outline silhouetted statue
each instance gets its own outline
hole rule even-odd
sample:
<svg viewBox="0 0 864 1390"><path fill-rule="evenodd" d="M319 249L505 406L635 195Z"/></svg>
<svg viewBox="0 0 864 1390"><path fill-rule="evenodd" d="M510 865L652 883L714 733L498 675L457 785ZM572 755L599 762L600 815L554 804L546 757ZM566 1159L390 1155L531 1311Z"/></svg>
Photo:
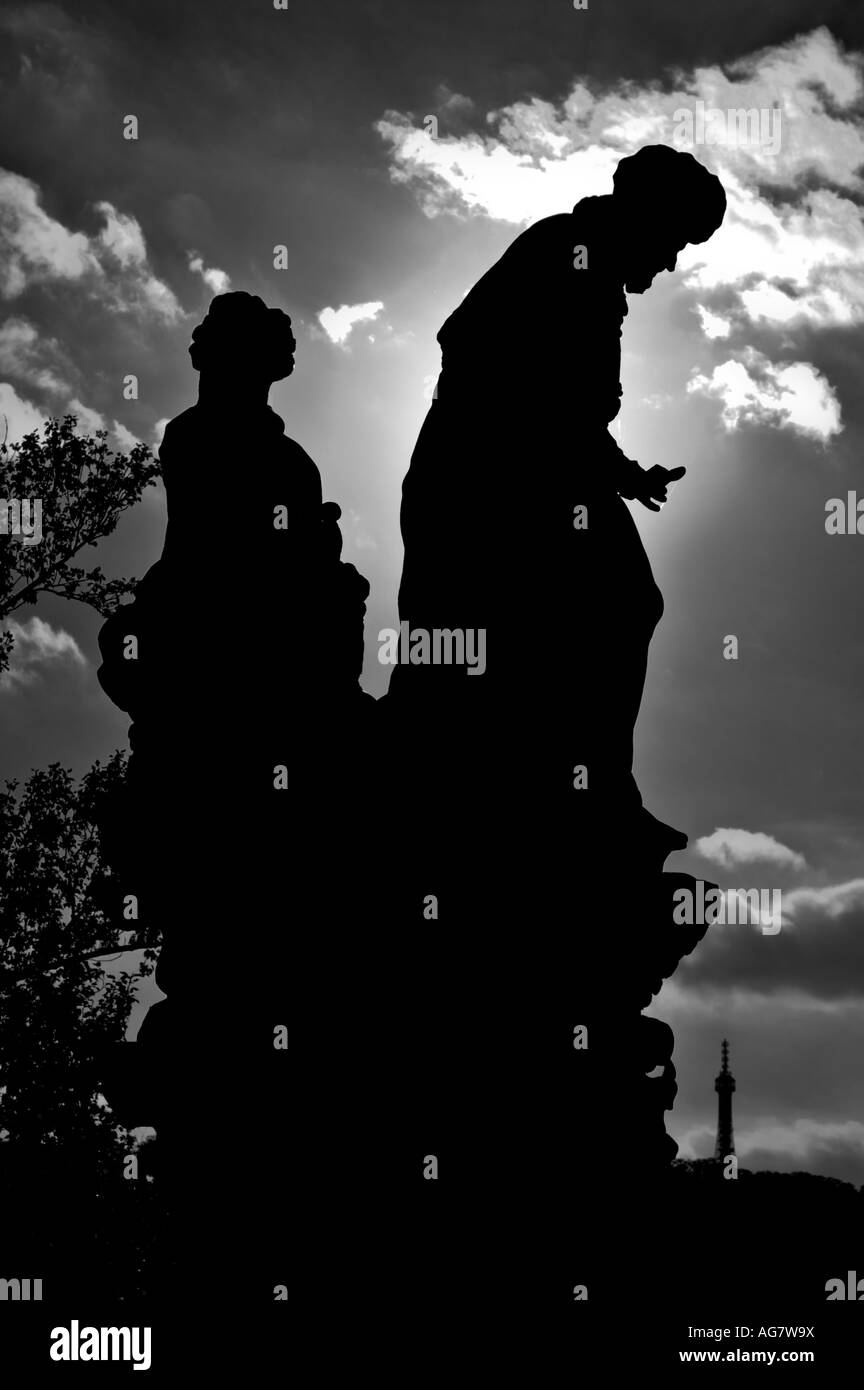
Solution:
<svg viewBox="0 0 864 1390"><path fill-rule="evenodd" d="M687 839L644 813L632 774L633 730L641 699L649 641L664 606L625 497L658 511L668 487L685 470L643 469L625 456L607 428L620 408L621 331L629 293L644 293L659 270L672 269L683 246L708 239L722 221L726 200L720 181L688 154L653 145L619 162L612 195L584 198L572 211L540 220L521 234L451 314L441 329L442 371L404 482L401 516L405 555L399 598L400 618L413 628L488 628L488 676L465 679L466 667L433 672L406 664L395 669L390 691L402 702L422 702L434 679L437 704L455 683L460 706L485 704L497 679L500 713L503 687L537 761L556 760L551 786L572 765L585 765L590 795L583 799L591 833L635 835L658 863Z"/></svg>
<svg viewBox="0 0 864 1390"><path fill-rule="evenodd" d="M624 455L608 430L620 407L621 332L629 293L643 293L686 243L707 239L722 221L726 199L719 181L689 155L651 146L619 163L611 196L584 198L572 212L543 219L521 234L450 315L439 334L443 367L403 485L401 522L405 553L399 599L403 646L386 698L403 776L394 798L402 820L391 833L404 886L404 921L429 934L412 991L418 1137L442 1132L454 1168L458 1154L476 1240L510 1291L518 1280L518 1306L554 1303L582 1269L599 1293L606 1276L614 1287L616 1247L602 1218L596 1244L584 1216L614 1191L616 1223L627 1202L635 1219L654 1219L651 1190L678 1150L663 1124L676 1092L672 1029L642 1013L707 928L675 924L673 894L696 889L691 876L663 871L665 857L687 839L645 811L632 774L633 738L651 637L663 602L625 498L657 508L683 470L643 469ZM485 672L433 658L421 635L485 629ZM459 1242L464 1223L445 1227L437 1213L424 1238L442 1257ZM434 894L441 923L418 921L424 894ZM519 1227L517 1213L530 1207L532 1228Z"/></svg>
<svg viewBox="0 0 864 1390"><path fill-rule="evenodd" d="M112 700L133 717L128 786L111 824L121 893L137 898L138 920L159 924L164 938L155 978L168 997L149 1008L133 1052L145 1084L128 1123L155 1125L169 1201L165 1295L227 1249L249 1276L246 1291L259 1310L304 1254L279 1221L288 1125L314 1129L316 1113L289 1099L287 1062L273 1040L289 1025L302 1040L304 1008L325 1033L334 989L315 962L344 921L343 895L356 887L351 858L362 850L355 799L362 792L368 714L375 704L359 687L367 581L340 558L339 507L323 501L319 470L268 405L269 386L293 372L295 345L289 316L240 291L216 297L192 336L191 363L200 374L199 401L168 424L160 453L169 509L164 554L138 584L134 601L106 622L100 634L100 681ZM200 1161L201 1138L213 1123L219 1126L219 1165Z"/></svg>
<svg viewBox="0 0 864 1390"><path fill-rule="evenodd" d="M135 604L104 627L103 648L118 633L141 631L138 660L106 660L99 678L114 701L137 717L137 702L144 701L150 723L157 714L176 723L179 705L190 704L199 720L209 714L200 702L226 699L231 655L242 663L244 652L254 652L255 680L231 692L232 709L284 708L287 685L293 704L314 707L325 690L328 702L362 703L358 682L363 657L362 618L369 585L351 565L340 564L339 507L323 503L319 470L300 445L285 436L283 423L267 403L270 385L293 372L295 342L288 316L244 292L215 297L204 321L194 330L190 356L200 374L199 401L167 425L160 453L168 506L168 524L163 556L138 585Z"/></svg>

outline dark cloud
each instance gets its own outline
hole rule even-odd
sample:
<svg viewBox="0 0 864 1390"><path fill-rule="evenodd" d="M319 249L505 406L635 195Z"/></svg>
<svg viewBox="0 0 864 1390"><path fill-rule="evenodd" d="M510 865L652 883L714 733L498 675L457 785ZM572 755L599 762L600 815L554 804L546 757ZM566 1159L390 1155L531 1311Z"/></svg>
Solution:
<svg viewBox="0 0 864 1390"><path fill-rule="evenodd" d="M796 990L812 998L830 1000L858 999L864 996L864 878L822 888L797 888L783 894L783 925L776 935L767 935L749 925L716 926L708 932L699 949L681 963L679 982L689 988L735 989L763 994L775 994ZM740 887L755 886L757 875L742 868ZM771 871L762 869L762 883L769 881Z"/></svg>

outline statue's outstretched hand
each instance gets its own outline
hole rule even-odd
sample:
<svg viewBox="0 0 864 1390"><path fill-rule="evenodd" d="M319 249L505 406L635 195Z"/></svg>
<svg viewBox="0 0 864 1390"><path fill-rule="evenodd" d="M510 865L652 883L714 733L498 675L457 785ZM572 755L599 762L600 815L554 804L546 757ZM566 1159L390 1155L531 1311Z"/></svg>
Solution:
<svg viewBox="0 0 864 1390"><path fill-rule="evenodd" d="M669 470L659 465L655 465L649 470L641 470L638 478L631 483L632 493L629 488L627 493L641 502L648 509L656 512L667 499L667 487L669 483L676 481L685 475L686 470L683 466Z"/></svg>

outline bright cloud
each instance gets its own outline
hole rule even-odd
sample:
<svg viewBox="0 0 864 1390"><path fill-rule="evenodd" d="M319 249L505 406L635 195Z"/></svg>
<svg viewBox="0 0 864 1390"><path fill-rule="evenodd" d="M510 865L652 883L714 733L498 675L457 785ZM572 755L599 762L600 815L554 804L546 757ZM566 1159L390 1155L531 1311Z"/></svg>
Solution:
<svg viewBox="0 0 864 1390"><path fill-rule="evenodd" d="M5 298L14 299L35 283L78 282L119 312L148 312L171 323L182 317L182 311L170 288L154 275L149 266L143 234L136 218L120 213L108 201L95 204L104 224L93 238L82 232L71 232L46 212L42 205L40 191L34 182L10 171L0 170L0 292Z"/></svg>
<svg viewBox="0 0 864 1390"><path fill-rule="evenodd" d="M134 447L141 442L131 431L120 422L115 420L113 423L112 432L121 450L129 451Z"/></svg>
<svg viewBox="0 0 864 1390"><path fill-rule="evenodd" d="M98 275L101 268L85 233L69 231L45 212L40 203L39 189L31 181L8 171L0 171L0 263L2 270L2 292L7 299L17 296L34 280L79 280L87 274Z"/></svg>
<svg viewBox="0 0 864 1390"><path fill-rule="evenodd" d="M317 316L318 320L331 342L340 346L346 345L348 337L356 324L374 320L385 306L380 300L351 306L343 305L338 309L326 308L319 312Z"/></svg>
<svg viewBox="0 0 864 1390"><path fill-rule="evenodd" d="M726 869L745 864L756 863L770 863L781 867L801 870L806 868L806 860L802 855L784 845L768 834L733 828L718 828L711 835L699 838L694 847L696 853Z"/></svg>
<svg viewBox="0 0 864 1390"><path fill-rule="evenodd" d="M230 277L222 270L214 267L206 268L201 256L194 252L188 252L188 259L189 267L194 273L199 274L214 294L220 294L228 292L231 287Z"/></svg>
<svg viewBox="0 0 864 1390"><path fill-rule="evenodd" d="M103 201L96 204L96 210L105 217L105 225L100 232L98 238L100 245L116 259L124 267L145 265L147 258L146 246L140 226L135 218L121 214L108 202Z"/></svg>
<svg viewBox="0 0 864 1390"><path fill-rule="evenodd" d="M490 119L499 125L499 136L482 138L472 135L447 140L445 128L437 139L424 129L416 129L407 116L390 111L375 127L392 148L391 178L415 189L425 213L431 217L447 212L458 214L477 212L511 224L527 223L571 207L576 197L609 192L619 152L597 145L562 152L571 142L558 127L561 121L551 104L536 100L495 113ZM593 100L585 89L577 88L566 103L575 120L578 99Z"/></svg>
<svg viewBox="0 0 864 1390"><path fill-rule="evenodd" d="M737 321L779 327L794 323L825 327L864 323L864 272L862 268L864 220L856 202L828 189L804 191L795 203L770 203L763 192L746 187L733 172L718 168L728 199L727 218L707 244L686 247L678 260L688 285L703 292L735 290ZM814 167L810 176L828 175Z"/></svg>
<svg viewBox="0 0 864 1390"><path fill-rule="evenodd" d="M763 354L749 347L736 358L731 358L715 367L709 375L696 372L688 383L687 390L715 397L722 403L721 419L728 431L747 423L788 426L802 435L825 441L842 431L840 406L831 386L811 363L795 362L781 366L773 363Z"/></svg>
<svg viewBox="0 0 864 1390"><path fill-rule="evenodd" d="M9 668L0 679L0 690L13 691L19 687L31 684L39 678L43 666L66 662L79 667L86 667L87 661L74 638L62 629L55 629L34 615L25 625L11 620L3 629L11 632L15 640Z"/></svg>
<svg viewBox="0 0 864 1390"><path fill-rule="evenodd" d="M20 396L10 383L0 383L0 440L8 444L18 443L25 434L41 428L45 418L44 412L29 400Z"/></svg>
<svg viewBox="0 0 864 1390"><path fill-rule="evenodd" d="M42 336L31 322L22 318L9 318L0 327L0 369L28 389L53 398L50 410L34 403L10 382L0 383L0 414L6 421L0 424L0 440L15 444L27 433L40 428L48 415L76 414L81 432L110 429L121 449L130 450L139 440L117 419L109 428L101 413L84 404L73 392L73 386L58 373L75 374L56 340Z"/></svg>
<svg viewBox="0 0 864 1390"><path fill-rule="evenodd" d="M78 433L86 434L104 430L109 432L121 450L129 450L140 442L129 429L116 419L109 425L100 412L87 406L77 399L72 399L69 404L69 413L75 414L78 419Z"/></svg>
<svg viewBox="0 0 864 1390"><path fill-rule="evenodd" d="M93 433L107 428L104 417L97 411L86 406L76 398L70 402L70 413L75 414L78 418L79 431L83 433Z"/></svg>
<svg viewBox="0 0 864 1390"><path fill-rule="evenodd" d="M17 392L14 386L7 382L0 382L0 443L11 445L18 444L26 434L41 430L47 417L45 410ZM140 441L121 423L115 420L109 425L101 414L73 396L59 413L77 415L79 433L92 433L98 430L107 430L114 438L121 450L129 450Z"/></svg>
<svg viewBox="0 0 864 1390"><path fill-rule="evenodd" d="M62 354L55 340L42 338L33 324L24 319L9 318L0 327L0 370L49 394L68 394L72 388L55 370Z"/></svg>
<svg viewBox="0 0 864 1390"><path fill-rule="evenodd" d="M864 121L861 116L864 81L857 55L848 54L825 27L727 65L671 74L664 90L627 83L599 95L577 81L561 105L533 99L487 114L487 131L448 134L446 112L442 111L436 136L403 113L389 111L375 126L390 148L391 178L412 188L427 216L480 214L520 226L572 207L580 198L612 192L612 174L620 158L648 143L665 143L688 149L721 177L729 203L724 224L707 243L685 248L677 262L684 288L699 292L701 325L708 340L723 339L751 325L780 333L795 325L823 328L864 323L864 181ZM809 363L774 366L764 358L760 379L742 362L722 363L709 383L724 404L724 420L729 429L746 420L770 421L822 440L839 431L839 410L829 386ZM694 113L703 111L766 113L758 128L765 139L712 141L723 123L704 126L707 143L693 144L682 129L681 111Z"/></svg>
<svg viewBox="0 0 864 1390"><path fill-rule="evenodd" d="M708 339L720 339L728 337L732 329L732 323L727 319L712 313L702 305L698 305L697 309L699 314L703 332Z"/></svg>

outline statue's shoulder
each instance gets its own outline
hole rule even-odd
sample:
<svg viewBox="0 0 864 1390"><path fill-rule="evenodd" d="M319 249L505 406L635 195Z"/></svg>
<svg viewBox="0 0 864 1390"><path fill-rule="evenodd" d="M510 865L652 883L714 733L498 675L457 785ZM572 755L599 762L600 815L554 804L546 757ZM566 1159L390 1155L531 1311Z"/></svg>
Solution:
<svg viewBox="0 0 864 1390"><path fill-rule="evenodd" d="M193 405L166 423L158 449L158 455L164 471L166 462L170 465L171 459L181 451L186 452L200 430L200 421L198 407Z"/></svg>
<svg viewBox="0 0 864 1390"><path fill-rule="evenodd" d="M303 471L318 471L317 465L300 443L284 433L280 438L280 443L283 461L295 469Z"/></svg>
<svg viewBox="0 0 864 1390"><path fill-rule="evenodd" d="M178 415L169 420L164 427L163 439L170 437L179 436L199 426L201 413L198 405L192 405Z"/></svg>
<svg viewBox="0 0 864 1390"><path fill-rule="evenodd" d="M530 266L530 275L534 277L548 267L544 257L553 254L558 247L571 244L574 224L574 212L553 214L531 223L512 241L492 270L499 267L510 276L526 273L526 268Z"/></svg>
<svg viewBox="0 0 864 1390"><path fill-rule="evenodd" d="M500 257L476 283L446 320L437 337L443 350L458 354L460 338L472 352L476 350L479 335L494 346L506 341L517 315L523 324L540 313L553 309L557 313L554 287L565 267L568 274L572 265L573 213L559 213L543 218L529 225L513 240Z"/></svg>
<svg viewBox="0 0 864 1390"><path fill-rule="evenodd" d="M569 236L573 226L574 212L553 214L535 221L524 230L517 239L522 245L536 245L540 243L550 243Z"/></svg>
<svg viewBox="0 0 864 1390"><path fill-rule="evenodd" d="M289 473L289 484L295 496L305 497L320 506L322 499L322 482L319 468L312 458L297 441L283 434L280 438L280 467L286 468Z"/></svg>

